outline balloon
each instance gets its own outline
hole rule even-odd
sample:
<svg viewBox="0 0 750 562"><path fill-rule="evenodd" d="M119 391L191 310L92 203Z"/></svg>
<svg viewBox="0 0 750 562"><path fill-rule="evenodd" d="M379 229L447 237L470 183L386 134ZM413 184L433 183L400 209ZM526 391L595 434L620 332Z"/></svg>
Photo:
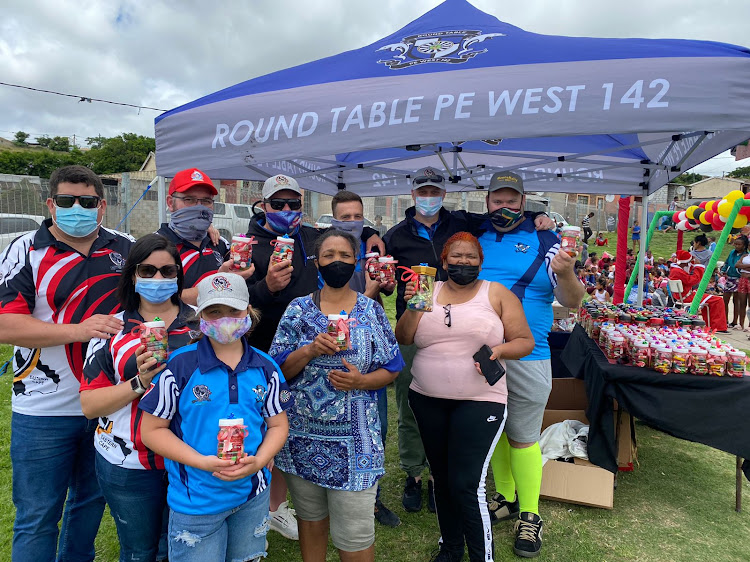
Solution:
<svg viewBox="0 0 750 562"><path fill-rule="evenodd" d="M695 224L688 221L687 224L687 229L688 231L692 231L699 227Z"/></svg>
<svg viewBox="0 0 750 562"><path fill-rule="evenodd" d="M744 227L748 222L748 218L744 215L738 215L732 225L733 228L738 228L740 229Z"/></svg>
<svg viewBox="0 0 750 562"><path fill-rule="evenodd" d="M687 219L685 210L678 213L678 218L681 220L679 221L683 221Z"/></svg>
<svg viewBox="0 0 750 562"><path fill-rule="evenodd" d="M740 209L739 214L748 217L750 220L750 206L745 206Z"/></svg>
<svg viewBox="0 0 750 562"><path fill-rule="evenodd" d="M746 199L750 199L750 192L746 193L748 194L745 194L744 198Z"/></svg>
<svg viewBox="0 0 750 562"><path fill-rule="evenodd" d="M700 229L703 232L710 232L713 230L713 226L711 225L701 224Z"/></svg>
<svg viewBox="0 0 750 562"><path fill-rule="evenodd" d="M693 214L693 222L700 224L700 217L706 213L709 212L702 208L698 208Z"/></svg>
<svg viewBox="0 0 750 562"><path fill-rule="evenodd" d="M678 230L682 231L686 231L687 229L687 225L686 221L681 221L677 223L675 228Z"/></svg>
<svg viewBox="0 0 750 562"><path fill-rule="evenodd" d="M706 208L708 201L703 201L697 206L702 209L706 209Z"/></svg>
<svg viewBox="0 0 750 562"><path fill-rule="evenodd" d="M672 217L672 222L674 222L676 224L680 222L681 222L680 216L678 216L682 213L678 212L675 212Z"/></svg>
<svg viewBox="0 0 750 562"><path fill-rule="evenodd" d="M686 209L685 214L688 219L693 219L694 217L693 213L700 207L693 205L691 205Z"/></svg>
<svg viewBox="0 0 750 562"><path fill-rule="evenodd" d="M718 231L723 230L725 224L721 219L720 215L715 214L714 219L712 223L713 228Z"/></svg>
<svg viewBox="0 0 750 562"><path fill-rule="evenodd" d="M720 215L727 217L731 212L733 206L733 202L725 201L727 200L722 200L718 205L717 210Z"/></svg>
<svg viewBox="0 0 750 562"><path fill-rule="evenodd" d="M708 211L713 210L714 204L717 202L715 201L708 201L705 206L705 209Z"/></svg>
<svg viewBox="0 0 750 562"><path fill-rule="evenodd" d="M719 215L719 219L721 222L726 223L728 219L728 217L726 217Z"/></svg>
<svg viewBox="0 0 750 562"><path fill-rule="evenodd" d="M730 192L725 196L725 200L732 202L733 202L738 199L742 199L746 196L745 195L742 191L738 190L734 190Z"/></svg>
<svg viewBox="0 0 750 562"><path fill-rule="evenodd" d="M715 215L716 214L712 211L709 210L702 213L699 218L700 223L704 225L710 225Z"/></svg>

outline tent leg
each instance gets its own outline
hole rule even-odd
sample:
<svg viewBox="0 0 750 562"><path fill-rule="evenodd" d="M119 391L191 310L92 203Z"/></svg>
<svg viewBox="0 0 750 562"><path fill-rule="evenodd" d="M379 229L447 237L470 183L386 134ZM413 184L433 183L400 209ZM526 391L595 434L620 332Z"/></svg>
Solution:
<svg viewBox="0 0 750 562"><path fill-rule="evenodd" d="M644 189L642 200L641 239L639 243L638 277L638 287L637 306L643 306L644 290L645 253L646 248L645 241L643 237L643 229L646 224L648 224L648 190Z"/></svg>
<svg viewBox="0 0 750 562"><path fill-rule="evenodd" d="M743 476L742 466L743 462L741 457L737 456L736 459L736 504L735 508L736 512L741 513L742 496Z"/></svg>
<svg viewBox="0 0 750 562"><path fill-rule="evenodd" d="M167 204L166 201L166 184L164 176L158 176L158 205L159 227L163 224L167 222L166 215Z"/></svg>

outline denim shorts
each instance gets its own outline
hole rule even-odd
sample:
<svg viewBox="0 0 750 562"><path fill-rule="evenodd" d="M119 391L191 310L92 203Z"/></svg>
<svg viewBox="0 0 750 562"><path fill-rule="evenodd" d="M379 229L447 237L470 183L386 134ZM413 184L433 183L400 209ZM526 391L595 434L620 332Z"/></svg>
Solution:
<svg viewBox="0 0 750 562"><path fill-rule="evenodd" d="M319 521L329 517L329 526L332 542L337 549L347 552L357 552L368 548L375 542L374 512L377 484L365 490L359 491L349 491L326 488L293 474L283 473L289 489L298 519L305 521Z"/></svg>
<svg viewBox="0 0 750 562"><path fill-rule="evenodd" d="M237 507L217 514L203 515L187 515L170 510L169 521L169 559L182 562L204 562L215 561L242 562L263 558L268 554L265 550L265 540L268 529L269 515L270 487L267 487L262 493Z"/></svg>

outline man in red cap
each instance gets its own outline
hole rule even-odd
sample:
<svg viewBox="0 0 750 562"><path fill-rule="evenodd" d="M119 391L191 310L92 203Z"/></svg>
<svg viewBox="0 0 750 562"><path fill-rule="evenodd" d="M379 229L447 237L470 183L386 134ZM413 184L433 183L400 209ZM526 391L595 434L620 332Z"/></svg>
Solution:
<svg viewBox="0 0 750 562"><path fill-rule="evenodd" d="M699 284L705 271L705 266L693 263L693 257L688 251L680 250L676 252L675 261L670 268L669 279L682 281L683 289L682 293L674 293L675 302L681 297L684 303L691 303L695 295L693 288ZM719 332L727 332L727 320L722 298L715 295L704 295L701 304L701 312L709 327Z"/></svg>
<svg viewBox="0 0 750 562"><path fill-rule="evenodd" d="M174 242L181 256L184 278L184 287L181 298L186 303L195 305L197 297L197 284L204 278L219 271L236 273L247 279L254 273L254 265L246 270L232 270L227 241L220 237L215 244L208 234L213 218L214 197L219 194L210 178L198 168L190 168L176 173L169 186L167 204L171 214L169 222L162 224L157 233Z"/></svg>

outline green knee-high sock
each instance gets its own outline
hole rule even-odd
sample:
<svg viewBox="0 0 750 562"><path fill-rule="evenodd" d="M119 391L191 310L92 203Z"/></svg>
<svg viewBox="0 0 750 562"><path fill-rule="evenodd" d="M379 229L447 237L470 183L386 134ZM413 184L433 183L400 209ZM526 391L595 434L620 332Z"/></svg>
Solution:
<svg viewBox="0 0 750 562"><path fill-rule="evenodd" d="M516 487L511 468L510 459L510 447L507 436L504 432L497 444L490 461L492 468L496 491L503 495L508 501L513 501L516 494Z"/></svg>
<svg viewBox="0 0 750 562"><path fill-rule="evenodd" d="M530 447L524 448L510 448L510 463L511 469L518 493L519 506L520 512L530 512L539 515L538 508L542 474L542 459L540 445L536 443Z"/></svg>

